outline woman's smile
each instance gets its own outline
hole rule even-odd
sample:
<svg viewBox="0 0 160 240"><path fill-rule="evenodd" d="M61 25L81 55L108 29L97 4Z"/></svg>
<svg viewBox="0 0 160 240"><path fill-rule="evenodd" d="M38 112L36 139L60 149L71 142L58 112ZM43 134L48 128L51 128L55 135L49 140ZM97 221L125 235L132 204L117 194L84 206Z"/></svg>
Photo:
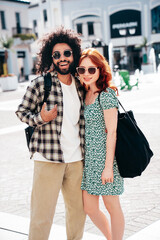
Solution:
<svg viewBox="0 0 160 240"><path fill-rule="evenodd" d="M91 81L92 79L93 78L85 77L82 79L87 82Z"/></svg>

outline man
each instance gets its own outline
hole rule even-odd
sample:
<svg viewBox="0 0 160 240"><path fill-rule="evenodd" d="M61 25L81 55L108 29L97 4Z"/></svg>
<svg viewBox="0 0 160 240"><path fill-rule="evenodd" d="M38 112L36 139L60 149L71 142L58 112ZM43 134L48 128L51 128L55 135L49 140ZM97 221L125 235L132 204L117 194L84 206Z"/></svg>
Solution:
<svg viewBox="0 0 160 240"><path fill-rule="evenodd" d="M43 101L44 93L44 79L42 76L35 79L28 88L16 113L20 120L30 125L36 127L31 139L30 146L31 158L34 159L34 172L32 193L31 202L31 216L29 236L29 240L47 240L49 236L59 192L61 188L64 197L66 212L66 227L68 240L78 240L82 239L85 220L85 215L83 210L82 195L80 188L82 176L84 151L84 128L83 105L83 90L78 80L74 77L81 53L80 40L77 35L73 31L60 28L45 37L42 41L42 47L39 54L40 61L38 70L40 74L50 71L52 78L52 84L51 91L46 103L44 103L41 109L40 105Z"/></svg>

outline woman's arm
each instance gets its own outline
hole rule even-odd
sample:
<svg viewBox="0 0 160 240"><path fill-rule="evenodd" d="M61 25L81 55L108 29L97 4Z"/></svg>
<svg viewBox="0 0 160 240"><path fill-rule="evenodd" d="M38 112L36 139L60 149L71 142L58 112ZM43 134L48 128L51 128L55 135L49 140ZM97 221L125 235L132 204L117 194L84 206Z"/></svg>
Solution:
<svg viewBox="0 0 160 240"><path fill-rule="evenodd" d="M112 109L103 110L104 114L105 123L107 131L106 151L106 156L105 167L102 173L102 184L104 184L107 182L113 182L113 162L115 154L116 140L117 121L117 108L110 108Z"/></svg>

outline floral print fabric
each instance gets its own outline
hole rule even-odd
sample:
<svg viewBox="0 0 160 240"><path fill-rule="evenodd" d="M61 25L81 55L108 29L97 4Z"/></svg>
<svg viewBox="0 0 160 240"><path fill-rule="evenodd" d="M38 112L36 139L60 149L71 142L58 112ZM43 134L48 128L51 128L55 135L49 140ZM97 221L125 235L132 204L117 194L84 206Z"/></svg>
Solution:
<svg viewBox="0 0 160 240"><path fill-rule="evenodd" d="M85 162L81 187L82 190L86 190L89 194L96 195L118 195L122 194L124 190L123 187L123 178L120 176L117 164L116 159L114 159L113 167L114 179L113 183L107 183L104 185L102 185L101 175L105 165L106 155L106 144L107 134L105 131L105 124L103 110L113 108L118 108L118 101L116 97L115 92L111 89L107 87L106 92L102 91L96 99L94 103L89 105L85 105L84 113L85 121Z"/></svg>

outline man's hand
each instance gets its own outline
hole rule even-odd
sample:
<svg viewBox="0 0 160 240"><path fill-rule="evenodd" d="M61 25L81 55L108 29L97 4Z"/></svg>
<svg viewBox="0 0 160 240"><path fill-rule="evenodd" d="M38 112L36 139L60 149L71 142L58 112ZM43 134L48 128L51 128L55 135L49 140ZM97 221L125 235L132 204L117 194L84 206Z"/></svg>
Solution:
<svg viewBox="0 0 160 240"><path fill-rule="evenodd" d="M57 105L53 106L55 107L53 108L52 109L48 111L44 108L46 108L46 103L44 103L41 110L40 114L43 121L47 122L51 121L57 117Z"/></svg>

